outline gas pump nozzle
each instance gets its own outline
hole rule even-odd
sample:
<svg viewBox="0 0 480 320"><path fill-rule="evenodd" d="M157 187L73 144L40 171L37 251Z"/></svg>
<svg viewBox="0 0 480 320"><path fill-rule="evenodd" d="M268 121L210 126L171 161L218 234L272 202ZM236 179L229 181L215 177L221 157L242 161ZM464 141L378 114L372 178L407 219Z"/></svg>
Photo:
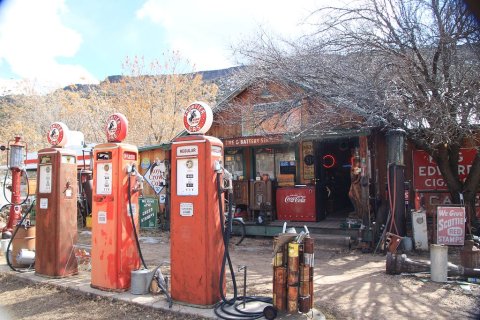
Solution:
<svg viewBox="0 0 480 320"><path fill-rule="evenodd" d="M136 176L136 181L135 185L132 189L132 192L136 192L143 191L143 185L144 179L142 175L140 174L136 168L135 164L133 164L128 166L127 167L127 173L128 171L129 175L133 175Z"/></svg>
<svg viewBox="0 0 480 320"><path fill-rule="evenodd" d="M223 171L224 175L223 180L224 178L224 188L226 191L227 189L229 193L233 193L233 184L232 179L233 181L233 176L229 171L224 168Z"/></svg>
<svg viewBox="0 0 480 320"><path fill-rule="evenodd" d="M223 188L224 191L228 190L229 193L233 193L233 186L232 179L233 181L233 176L228 170L223 167L222 162L223 161L215 161L214 166L214 171L218 174L224 173L223 174L223 181L224 179Z"/></svg>

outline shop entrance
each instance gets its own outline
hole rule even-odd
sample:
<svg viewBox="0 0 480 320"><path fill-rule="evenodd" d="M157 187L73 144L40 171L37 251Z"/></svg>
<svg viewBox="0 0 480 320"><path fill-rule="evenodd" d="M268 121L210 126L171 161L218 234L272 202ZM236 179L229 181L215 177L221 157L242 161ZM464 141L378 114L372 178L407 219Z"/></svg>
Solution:
<svg viewBox="0 0 480 320"><path fill-rule="evenodd" d="M320 141L315 144L315 178L316 190L317 216L320 221L327 217L346 218L350 212L354 210L348 195L351 181L350 179L351 159L358 152L359 146L359 140L358 137L342 138L325 141Z"/></svg>

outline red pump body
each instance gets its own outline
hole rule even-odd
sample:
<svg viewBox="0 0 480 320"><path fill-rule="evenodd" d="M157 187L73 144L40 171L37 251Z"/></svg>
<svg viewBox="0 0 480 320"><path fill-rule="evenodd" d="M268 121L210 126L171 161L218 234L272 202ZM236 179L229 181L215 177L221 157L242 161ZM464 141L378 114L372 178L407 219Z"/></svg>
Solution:
<svg viewBox="0 0 480 320"><path fill-rule="evenodd" d="M224 247L221 226L224 222L219 213L219 195L223 206L223 196L217 192L215 162L223 160L223 144L218 138L200 135L193 135L176 139L172 144L171 215L171 295L173 300L195 305L210 306L218 302L221 297L219 280Z"/></svg>
<svg viewBox="0 0 480 320"><path fill-rule="evenodd" d="M74 246L77 241L77 170L76 155L74 151L58 148L46 148L38 152L36 207L36 250L35 273L42 276L60 278L78 273L77 262L74 252Z"/></svg>
<svg viewBox="0 0 480 320"><path fill-rule="evenodd" d="M140 268L140 260L135 241L135 237L129 209L129 186L128 179L130 179L130 188L135 187L135 177L127 175L127 167L138 162L138 149L134 146L122 143L107 143L98 145L94 148L93 157L94 164L92 214L91 286L100 289L110 291L124 291L130 288L131 271ZM136 229L139 230L138 217L138 193L131 191L130 195Z"/></svg>

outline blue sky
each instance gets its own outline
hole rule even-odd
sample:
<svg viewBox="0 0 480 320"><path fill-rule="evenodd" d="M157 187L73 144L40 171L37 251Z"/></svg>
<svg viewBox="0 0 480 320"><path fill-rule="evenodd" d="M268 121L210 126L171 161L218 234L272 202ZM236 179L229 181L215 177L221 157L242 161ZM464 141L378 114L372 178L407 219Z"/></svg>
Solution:
<svg viewBox="0 0 480 320"><path fill-rule="evenodd" d="M232 45L253 35L260 26L274 33L293 38L301 34L303 26L301 22L311 11L329 0L282 1L278 0L244 0L240 1L216 0L29 0L0 0L0 95L23 85L33 86L40 91L75 83L95 83L110 75L122 74L122 63L127 56L143 56L148 61L162 58L162 54L177 51L194 66L195 70L209 70L229 67L239 64L230 49Z"/></svg>

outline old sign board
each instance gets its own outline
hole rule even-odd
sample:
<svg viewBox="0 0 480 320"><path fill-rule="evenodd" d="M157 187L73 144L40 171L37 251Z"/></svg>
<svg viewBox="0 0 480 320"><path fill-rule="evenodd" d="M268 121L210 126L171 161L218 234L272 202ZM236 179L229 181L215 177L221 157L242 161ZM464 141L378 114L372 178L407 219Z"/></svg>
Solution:
<svg viewBox="0 0 480 320"><path fill-rule="evenodd" d="M437 244L452 245L456 245L463 246L465 237L465 207L445 206L437 206Z"/></svg>

